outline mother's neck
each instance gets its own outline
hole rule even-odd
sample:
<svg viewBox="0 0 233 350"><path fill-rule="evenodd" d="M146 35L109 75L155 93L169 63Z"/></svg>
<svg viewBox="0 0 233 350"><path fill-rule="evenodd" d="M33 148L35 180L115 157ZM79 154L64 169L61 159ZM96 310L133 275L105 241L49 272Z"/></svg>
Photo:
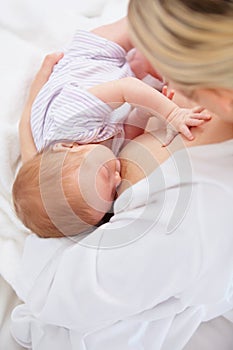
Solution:
<svg viewBox="0 0 233 350"><path fill-rule="evenodd" d="M195 138L193 141L189 142L190 141L185 141L186 148L187 147L193 147L191 146L210 144L226 141L233 138L233 117L232 119L232 123L223 120L219 117L215 115L213 115L212 119L208 122L204 123L202 126L195 128L192 129L192 133Z"/></svg>

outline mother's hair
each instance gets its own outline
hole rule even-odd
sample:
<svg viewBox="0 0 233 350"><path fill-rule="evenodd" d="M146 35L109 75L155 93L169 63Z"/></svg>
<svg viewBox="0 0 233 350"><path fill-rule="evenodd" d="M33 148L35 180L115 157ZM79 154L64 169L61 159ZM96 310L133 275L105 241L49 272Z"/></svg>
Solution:
<svg viewBox="0 0 233 350"><path fill-rule="evenodd" d="M233 0L142 0L131 0L129 6L128 17L133 41L147 57L150 61L165 77L191 92L198 87L222 88L233 89Z"/></svg>

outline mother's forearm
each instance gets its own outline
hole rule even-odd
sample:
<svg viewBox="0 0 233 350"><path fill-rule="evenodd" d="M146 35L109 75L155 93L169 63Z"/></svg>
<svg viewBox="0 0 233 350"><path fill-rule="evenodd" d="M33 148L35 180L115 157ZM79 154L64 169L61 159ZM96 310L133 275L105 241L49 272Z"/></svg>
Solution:
<svg viewBox="0 0 233 350"><path fill-rule="evenodd" d="M19 125L19 138L20 142L21 158L23 163L24 163L32 158L36 155L37 151L33 138L30 125L31 105L26 105L22 114L21 119Z"/></svg>
<svg viewBox="0 0 233 350"><path fill-rule="evenodd" d="M37 151L33 138L31 128L30 121L32 106L35 99L40 90L49 78L52 72L54 65L63 57L63 53L54 53L46 56L41 66L41 67L33 81L30 89L28 98L21 117L19 125L19 134L21 154L22 162L24 163L36 155Z"/></svg>

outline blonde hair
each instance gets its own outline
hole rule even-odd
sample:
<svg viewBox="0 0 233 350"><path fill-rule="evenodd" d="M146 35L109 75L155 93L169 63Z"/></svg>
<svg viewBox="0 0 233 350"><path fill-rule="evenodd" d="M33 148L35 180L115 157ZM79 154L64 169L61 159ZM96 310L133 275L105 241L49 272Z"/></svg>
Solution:
<svg viewBox="0 0 233 350"><path fill-rule="evenodd" d="M147 57L155 68L163 74L166 78L191 91L199 87L233 89L233 0L131 0L129 5L128 14L129 22L133 40L135 44Z"/></svg>
<svg viewBox="0 0 233 350"><path fill-rule="evenodd" d="M37 154L37 155L22 166L18 173L13 186L13 201L16 213L25 226L38 235L45 238L52 237L60 237L68 235L74 235L88 230L98 223L104 214L100 217L96 210L90 207L83 198L78 187L78 178L77 173L84 156L82 151L74 153L65 151L54 152L50 150Z"/></svg>

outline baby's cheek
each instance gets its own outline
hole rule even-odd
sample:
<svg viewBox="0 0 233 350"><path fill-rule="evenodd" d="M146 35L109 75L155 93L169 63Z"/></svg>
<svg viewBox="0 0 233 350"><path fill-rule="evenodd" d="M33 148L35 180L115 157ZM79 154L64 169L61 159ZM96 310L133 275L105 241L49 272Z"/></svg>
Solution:
<svg viewBox="0 0 233 350"><path fill-rule="evenodd" d="M111 207L112 203L115 193L115 187L113 182L109 177L108 170L103 167L98 173L96 177L95 186L95 195L97 199L98 206L97 210L102 210L100 211L107 212Z"/></svg>

